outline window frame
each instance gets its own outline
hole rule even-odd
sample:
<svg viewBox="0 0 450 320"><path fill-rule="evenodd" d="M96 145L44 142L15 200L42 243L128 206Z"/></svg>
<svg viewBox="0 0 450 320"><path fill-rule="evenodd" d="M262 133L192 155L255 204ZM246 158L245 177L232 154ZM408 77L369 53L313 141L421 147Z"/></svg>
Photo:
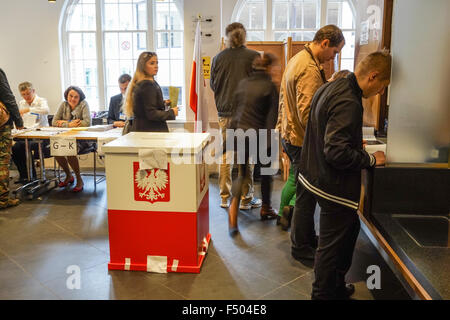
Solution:
<svg viewBox="0 0 450 320"><path fill-rule="evenodd" d="M68 21L71 16L70 8L74 5L77 5L79 0L70 0L63 3L59 25L60 50L61 56L60 60L61 66L61 78L63 90L73 83L70 83L70 69L69 64L70 60L69 49L69 33L83 33L87 32L95 34L96 48L97 82L98 98L98 108L96 110L91 107L92 111L107 111L109 107L109 101L107 101L107 95L108 83L106 77L105 38L105 34L110 33L125 33L146 32L146 42L147 50L156 51L154 44L156 43L157 29L155 16L156 12L156 4L157 0L146 0L147 18L147 30L137 30L133 29L125 30L107 30L104 26L105 0L95 0L96 16L96 29L88 31L82 30L72 31L68 30ZM181 0L171 0L175 5L183 22L181 23L182 29L172 31L180 31L184 33L184 11ZM185 101L186 87L185 81L183 81L182 99ZM139 57L133 57L133 67L135 67L135 61ZM185 59L183 55L183 59L174 59L182 61L184 66ZM183 54L185 46L183 38L182 46ZM185 71L183 67L183 80L184 76ZM163 60L174 60L170 58ZM184 116L180 114L181 118Z"/></svg>

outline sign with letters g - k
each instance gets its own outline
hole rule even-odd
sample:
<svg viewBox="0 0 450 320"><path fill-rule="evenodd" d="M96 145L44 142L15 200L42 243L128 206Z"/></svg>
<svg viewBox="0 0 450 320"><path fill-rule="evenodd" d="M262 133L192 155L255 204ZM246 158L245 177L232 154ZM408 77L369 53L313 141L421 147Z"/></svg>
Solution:
<svg viewBox="0 0 450 320"><path fill-rule="evenodd" d="M50 146L51 156L76 156L77 154L77 147L76 138L67 138L55 137L51 137L50 140Z"/></svg>

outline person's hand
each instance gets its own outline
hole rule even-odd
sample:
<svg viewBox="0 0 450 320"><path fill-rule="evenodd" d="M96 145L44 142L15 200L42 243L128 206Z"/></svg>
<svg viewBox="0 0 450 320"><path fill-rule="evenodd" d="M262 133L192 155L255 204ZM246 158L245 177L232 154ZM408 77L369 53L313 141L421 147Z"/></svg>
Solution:
<svg viewBox="0 0 450 320"><path fill-rule="evenodd" d="M61 127L65 124L63 123L67 123L67 121L65 120L57 120L55 124L56 124L57 127Z"/></svg>
<svg viewBox="0 0 450 320"><path fill-rule="evenodd" d="M169 106L171 104L171 100L169 99L165 100L164 101L165 106Z"/></svg>
<svg viewBox="0 0 450 320"><path fill-rule="evenodd" d="M27 107L19 109L19 112L21 116L24 114L29 112L30 110L30 108Z"/></svg>
<svg viewBox="0 0 450 320"><path fill-rule="evenodd" d="M179 110L178 106L171 109L174 111L175 116L178 116L178 112Z"/></svg>
<svg viewBox="0 0 450 320"><path fill-rule="evenodd" d="M68 123L68 127L72 128L75 127L79 127L81 125L81 121L80 119L77 119L73 120Z"/></svg>
<svg viewBox="0 0 450 320"><path fill-rule="evenodd" d="M114 127L124 127L125 123L124 121L114 121L113 124Z"/></svg>
<svg viewBox="0 0 450 320"><path fill-rule="evenodd" d="M380 166L384 165L386 161L385 154L383 151L376 151L376 152L372 154L375 158L376 162L375 166Z"/></svg>

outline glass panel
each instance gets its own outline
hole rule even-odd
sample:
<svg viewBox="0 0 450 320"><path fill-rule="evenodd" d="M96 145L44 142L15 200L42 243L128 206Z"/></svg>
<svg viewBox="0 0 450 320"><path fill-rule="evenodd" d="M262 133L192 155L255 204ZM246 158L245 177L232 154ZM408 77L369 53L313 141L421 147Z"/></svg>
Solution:
<svg viewBox="0 0 450 320"><path fill-rule="evenodd" d="M119 57L122 59L129 59L133 58L132 41L132 34L130 33L119 33Z"/></svg>
<svg viewBox="0 0 450 320"><path fill-rule="evenodd" d="M247 4L245 4L242 9L240 13L237 18L237 20L241 23L248 29L250 28L249 23L249 8Z"/></svg>
<svg viewBox="0 0 450 320"><path fill-rule="evenodd" d="M302 10L302 3L294 2L295 3L291 3L290 18L291 29L292 28L302 28L302 17L303 19Z"/></svg>
<svg viewBox="0 0 450 320"><path fill-rule="evenodd" d="M84 87L80 88L82 89L86 96L86 100L88 103L90 111L97 111L99 110L98 97L98 91L97 87Z"/></svg>
<svg viewBox="0 0 450 320"><path fill-rule="evenodd" d="M96 86L97 84L97 65L95 60L85 60L84 63L84 67L85 81L86 85L91 86Z"/></svg>
<svg viewBox="0 0 450 320"><path fill-rule="evenodd" d="M137 22L136 21L137 29L140 30L146 30L147 28L147 12L146 1L138 1L140 2L136 5L135 9L137 12L136 16Z"/></svg>
<svg viewBox="0 0 450 320"><path fill-rule="evenodd" d="M106 34L105 32L105 47L104 51L106 60L107 59L118 59L119 57L119 51L118 46L119 48L118 41L118 34L116 33L107 32Z"/></svg>
<svg viewBox="0 0 450 320"><path fill-rule="evenodd" d="M327 10L327 24L333 24L338 26L339 24L339 3L329 1L328 3Z"/></svg>
<svg viewBox="0 0 450 320"><path fill-rule="evenodd" d="M315 33L315 31L300 31L296 32L291 32L291 36L293 41L312 41L314 37Z"/></svg>
<svg viewBox="0 0 450 320"><path fill-rule="evenodd" d="M273 23L274 29L287 29L288 27L288 14L287 16L288 8L288 3L278 2L274 2L273 5Z"/></svg>
<svg viewBox="0 0 450 320"><path fill-rule="evenodd" d="M288 36L288 32L274 32L274 40L277 41L282 41L286 40Z"/></svg>
<svg viewBox="0 0 450 320"><path fill-rule="evenodd" d="M349 70L353 72L354 67L354 59L345 59L341 58L341 70Z"/></svg>
<svg viewBox="0 0 450 320"><path fill-rule="evenodd" d="M348 2L346 1L344 1L342 5L342 23L341 28L346 29L353 29L354 27L354 23L353 14L350 7Z"/></svg>
<svg viewBox="0 0 450 320"><path fill-rule="evenodd" d="M133 51L133 58L136 59L137 59L142 52L147 50L147 46L146 33L144 32L140 32L138 33L134 33L133 36L134 44Z"/></svg>
<svg viewBox="0 0 450 320"><path fill-rule="evenodd" d="M168 58L168 54L169 54L168 50L162 50L160 49L165 49L169 47L169 33L165 32L157 32L156 37L157 38L156 45L156 50L158 55L162 54L164 56Z"/></svg>
<svg viewBox="0 0 450 320"><path fill-rule="evenodd" d="M265 26L263 26L264 14L264 3L254 3L249 7L251 8L250 15L250 27L253 29L261 29Z"/></svg>
<svg viewBox="0 0 450 320"><path fill-rule="evenodd" d="M119 73L119 61L117 60L107 60L106 62L105 60L105 65L106 77L107 85L117 85L118 77L120 76Z"/></svg>
<svg viewBox="0 0 450 320"><path fill-rule="evenodd" d="M81 59L83 58L82 39L81 33L69 33L68 42L68 49L69 59Z"/></svg>
<svg viewBox="0 0 450 320"><path fill-rule="evenodd" d="M170 7L170 29L173 30L183 30L183 20L175 4L171 2Z"/></svg>
<svg viewBox="0 0 450 320"><path fill-rule="evenodd" d="M76 31L81 30L82 14L81 6L79 5L74 5L70 7L69 12L69 16L67 28L68 31ZM70 10L72 10L71 14Z"/></svg>
<svg viewBox="0 0 450 320"><path fill-rule="evenodd" d="M353 31L346 31L344 32L343 32L345 40L345 44L342 50L341 51L342 58L349 58L353 59L354 55L355 47L355 32Z"/></svg>
<svg viewBox="0 0 450 320"><path fill-rule="evenodd" d="M95 34L91 33L83 33L83 45L84 53L83 51L84 59L96 59L96 43Z"/></svg>
<svg viewBox="0 0 450 320"><path fill-rule="evenodd" d="M119 26L120 30L127 30L134 29L133 20L133 8L132 4L119 4Z"/></svg>
<svg viewBox="0 0 450 320"><path fill-rule="evenodd" d="M183 38L183 33L181 32L172 32L171 35L171 43L170 58L173 59L183 59L183 42L182 44Z"/></svg>
<svg viewBox="0 0 450 320"><path fill-rule="evenodd" d="M183 60L171 60L170 63L170 74L171 72L170 85L173 86L179 86L179 87L183 86L184 80L184 73L181 71L184 70L184 64Z"/></svg>
<svg viewBox="0 0 450 320"><path fill-rule="evenodd" d="M314 2L304 2L303 7L304 23L303 27L306 28L316 28L318 27L317 22L317 16L316 18L317 12L316 3Z"/></svg>
<svg viewBox="0 0 450 320"><path fill-rule="evenodd" d="M133 65L133 61L131 60L120 60L120 64L119 74L117 77L117 78L121 75L125 73L129 74L130 75L134 74Z"/></svg>
<svg viewBox="0 0 450 320"><path fill-rule="evenodd" d="M83 62L79 60L73 60L75 61L70 61L69 80L70 83L67 85L74 85L78 84L79 85L84 84L83 75Z"/></svg>
<svg viewBox="0 0 450 320"><path fill-rule="evenodd" d="M120 90L118 86L117 85L115 86L108 86L107 89L106 99L107 103L106 110L110 109L109 108L109 105L111 97L116 95L120 93Z"/></svg>
<svg viewBox="0 0 450 320"><path fill-rule="evenodd" d="M264 31L248 31L247 34L247 40L250 41L264 41Z"/></svg>
<svg viewBox="0 0 450 320"><path fill-rule="evenodd" d="M118 30L119 28L118 22L119 22L118 4L105 4L104 21L105 25L104 26L105 30Z"/></svg>
<svg viewBox="0 0 450 320"><path fill-rule="evenodd" d="M169 28L169 6L168 4L160 3L156 3L156 29L159 30L168 30Z"/></svg>
<svg viewBox="0 0 450 320"><path fill-rule="evenodd" d="M81 26L83 30L95 30L96 28L96 15L95 4L84 4L82 9L83 15L83 22L82 26Z"/></svg>

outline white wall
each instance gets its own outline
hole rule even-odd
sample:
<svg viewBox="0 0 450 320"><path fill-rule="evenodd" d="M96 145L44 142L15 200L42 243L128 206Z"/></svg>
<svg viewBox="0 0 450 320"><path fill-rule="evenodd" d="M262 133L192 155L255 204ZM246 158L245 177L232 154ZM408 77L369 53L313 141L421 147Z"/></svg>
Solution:
<svg viewBox="0 0 450 320"><path fill-rule="evenodd" d="M58 29L58 24L63 0L52 4L45 0L19 0L9 1L1 0L0 5L0 66L6 73L12 90L17 100L21 99L17 88L18 84L24 81L31 81L35 86L39 95L47 98L51 111L55 112L62 99Z"/></svg>
<svg viewBox="0 0 450 320"><path fill-rule="evenodd" d="M0 28L1 32L0 43L0 67L6 72L10 85L17 100L21 99L17 87L20 82L29 81L33 83L39 95L48 99L51 113L56 111L63 98L63 91L61 79L61 66L59 44L59 22L64 1L59 0L55 3L50 3L46 0L19 0L9 1L1 0L0 5ZM236 0L184 0L185 56L186 104L187 120L193 119L193 114L188 106L190 78L191 72L195 24L191 18L199 14L205 17L212 17L214 22L202 24L202 28L205 33L211 33L212 37L204 38L202 45L203 55L212 57L219 52L221 40L225 27L230 21ZM217 117L212 90L208 90L206 99L209 105L210 120L215 121Z"/></svg>

